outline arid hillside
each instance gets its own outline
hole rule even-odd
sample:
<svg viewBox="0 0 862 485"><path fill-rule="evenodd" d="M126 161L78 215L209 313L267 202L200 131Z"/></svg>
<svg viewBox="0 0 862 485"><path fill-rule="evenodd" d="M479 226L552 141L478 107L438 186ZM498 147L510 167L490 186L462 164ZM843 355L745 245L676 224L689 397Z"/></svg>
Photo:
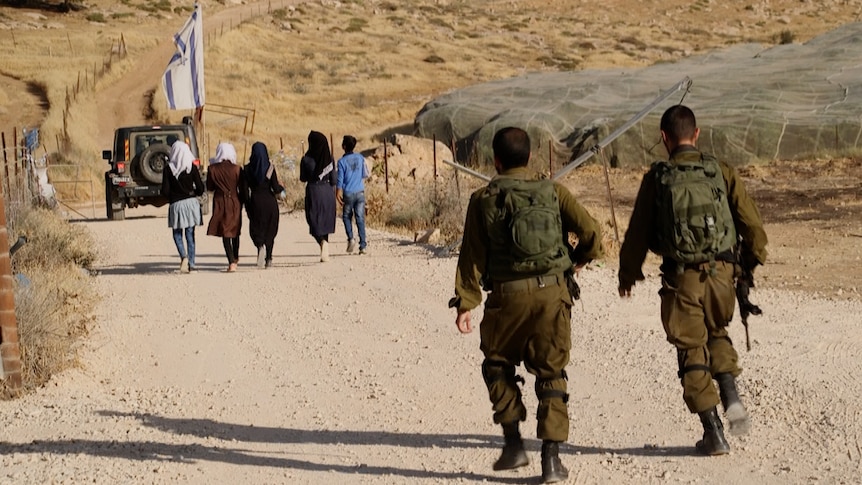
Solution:
<svg viewBox="0 0 862 485"><path fill-rule="evenodd" d="M241 144L261 139L269 145L297 149L310 129L337 134L352 132L368 145L372 136L393 130L410 131L415 113L436 95L458 87L533 71L648 66L743 41L768 44L803 42L838 25L857 19L862 7L849 1L801 2L795 0L743 3L708 1L497 1L329 1L295 2L274 0L263 2L204 2L208 146L224 138ZM82 160L98 154L116 123L177 120L188 112L168 112L157 84L171 51L171 38L187 18L190 6L182 2L143 2L136 4L93 0L85 11L60 14L0 7L0 23L6 48L0 54L0 100L4 100L0 127L43 125L45 150L51 152L63 145L69 156ZM81 90L94 70L101 72L108 57L111 69L91 89ZM129 56L111 57L121 38ZM69 89L83 91L66 107ZM68 146L55 143L58 135L70 138Z"/></svg>

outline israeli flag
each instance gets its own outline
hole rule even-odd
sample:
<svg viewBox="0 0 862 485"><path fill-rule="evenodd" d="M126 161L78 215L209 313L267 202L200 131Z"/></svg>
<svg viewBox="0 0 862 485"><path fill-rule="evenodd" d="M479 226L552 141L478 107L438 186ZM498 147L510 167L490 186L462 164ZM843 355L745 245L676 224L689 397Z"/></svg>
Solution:
<svg viewBox="0 0 862 485"><path fill-rule="evenodd" d="M190 109L203 107L205 103L204 78L203 31L201 6L197 3L191 16L180 31L174 35L174 41L177 50L171 59L162 78L162 86L168 102L169 109L174 110Z"/></svg>

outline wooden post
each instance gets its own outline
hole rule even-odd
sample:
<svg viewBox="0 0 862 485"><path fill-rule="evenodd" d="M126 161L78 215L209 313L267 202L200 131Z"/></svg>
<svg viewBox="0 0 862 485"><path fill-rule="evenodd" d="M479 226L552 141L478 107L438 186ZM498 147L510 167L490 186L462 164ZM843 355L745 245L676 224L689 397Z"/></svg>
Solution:
<svg viewBox="0 0 862 485"><path fill-rule="evenodd" d="M385 190L388 195L389 192L389 182L388 159L388 146L387 141L388 140L384 139L384 166L385 186Z"/></svg>
<svg viewBox="0 0 862 485"><path fill-rule="evenodd" d="M19 173L19 156L18 149L19 149L17 137L17 126L13 132L13 162L15 183L16 193L16 199L21 196L21 183Z"/></svg>
<svg viewBox="0 0 862 485"><path fill-rule="evenodd" d="M458 170L454 170L454 175L453 173L456 188L457 198L459 202L459 207L461 207L461 197L460 184ZM450 147L453 158L452 162L457 163L456 145L454 134L450 140Z"/></svg>
<svg viewBox="0 0 862 485"><path fill-rule="evenodd" d="M4 171L5 193L9 195L10 191L9 173L8 160L6 146L5 132L1 132L0 136L2 136L2 145L3 155Z"/></svg>
<svg viewBox="0 0 862 485"><path fill-rule="evenodd" d="M433 171L435 183L436 186L436 181L438 173L437 172L437 162L436 139L436 135L435 133L432 137L433 145L432 153L433 163Z"/></svg>
<svg viewBox="0 0 862 485"><path fill-rule="evenodd" d="M9 251L8 231L6 226L7 222L5 212L5 198L0 193L0 378L4 378L9 389L16 393L22 389L22 365L20 348L18 336L18 326L15 314L15 307L13 278L11 268L11 257Z"/></svg>
<svg viewBox="0 0 862 485"><path fill-rule="evenodd" d="M450 141L450 147L453 159L452 161L457 164L456 144L455 140L453 135L453 137ZM457 174L457 169L456 172Z"/></svg>
<svg viewBox="0 0 862 485"><path fill-rule="evenodd" d="M600 152L605 175L606 187L609 201L609 205L611 214L612 223L614 230L614 242L620 242L618 231L617 221L616 220L612 195L611 188L609 180L609 173L608 164L602 149Z"/></svg>

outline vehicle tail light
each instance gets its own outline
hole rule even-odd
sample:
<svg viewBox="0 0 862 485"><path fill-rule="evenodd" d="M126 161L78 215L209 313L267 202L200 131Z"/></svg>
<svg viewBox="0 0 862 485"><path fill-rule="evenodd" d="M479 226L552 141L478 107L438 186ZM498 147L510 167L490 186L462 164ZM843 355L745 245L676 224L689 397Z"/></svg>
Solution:
<svg viewBox="0 0 862 485"><path fill-rule="evenodd" d="M198 159L194 159L193 161L193 165L199 168L200 168L200 160Z"/></svg>
<svg viewBox="0 0 862 485"><path fill-rule="evenodd" d="M123 162L118 162L117 165L117 173L124 173L125 171L125 163Z"/></svg>

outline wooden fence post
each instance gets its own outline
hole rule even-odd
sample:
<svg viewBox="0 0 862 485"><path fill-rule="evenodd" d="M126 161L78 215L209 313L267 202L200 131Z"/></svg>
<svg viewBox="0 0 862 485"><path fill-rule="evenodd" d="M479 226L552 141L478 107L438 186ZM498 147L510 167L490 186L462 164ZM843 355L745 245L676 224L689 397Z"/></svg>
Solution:
<svg viewBox="0 0 862 485"><path fill-rule="evenodd" d="M385 184L385 188L387 195L389 192L389 181L388 158L388 146L387 141L384 137L384 168Z"/></svg>
<svg viewBox="0 0 862 485"><path fill-rule="evenodd" d="M17 137L17 126L13 132L13 162L15 183L16 193L16 199L21 196L21 186L19 174L19 163L18 165L19 155L18 151L19 149Z"/></svg>
<svg viewBox="0 0 862 485"><path fill-rule="evenodd" d="M2 137L2 142L3 160L5 176L4 175L5 189L5 194L9 194L10 192L9 172L7 152L6 151L6 143L5 132L0 133L0 137Z"/></svg>
<svg viewBox="0 0 862 485"><path fill-rule="evenodd" d="M433 169L435 184L436 186L436 180L438 175L437 168L437 160L436 139L436 135L435 133L432 137L432 141L433 145L432 149Z"/></svg>

